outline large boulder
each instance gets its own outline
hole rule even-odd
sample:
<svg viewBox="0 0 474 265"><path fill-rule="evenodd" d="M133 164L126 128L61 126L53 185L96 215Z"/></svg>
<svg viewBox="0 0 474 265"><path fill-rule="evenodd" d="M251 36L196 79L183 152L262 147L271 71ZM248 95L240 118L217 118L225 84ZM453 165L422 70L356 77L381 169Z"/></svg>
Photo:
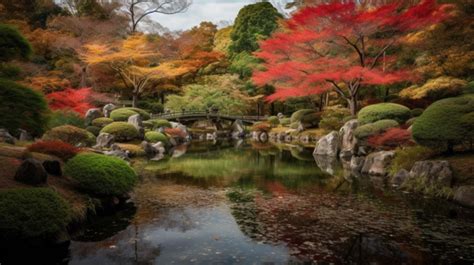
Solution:
<svg viewBox="0 0 474 265"><path fill-rule="evenodd" d="M334 131L319 139L318 143L317 144L313 153L313 155L337 156L339 151L339 136L338 132Z"/></svg>
<svg viewBox="0 0 474 265"><path fill-rule="evenodd" d="M469 207L474 208L474 185L470 185L472 186L462 186L456 189L454 195L454 200L460 204Z"/></svg>
<svg viewBox="0 0 474 265"><path fill-rule="evenodd" d="M15 138L7 131L9 130L4 129L0 129L0 142L3 142L11 144L15 144Z"/></svg>
<svg viewBox="0 0 474 265"><path fill-rule="evenodd" d="M98 118L102 117L102 115L100 109L96 108L92 108L87 111L85 115L85 124L86 126L90 126L92 123L92 121Z"/></svg>
<svg viewBox="0 0 474 265"><path fill-rule="evenodd" d="M62 173L61 164L59 161L55 160L47 160L42 163L43 167L46 171L49 174L55 176L62 176Z"/></svg>
<svg viewBox="0 0 474 265"><path fill-rule="evenodd" d="M26 131L27 130L19 129L20 134L19 139L19 141L29 141L33 140L33 137Z"/></svg>
<svg viewBox="0 0 474 265"><path fill-rule="evenodd" d="M149 142L145 141L143 141L141 145L145 152L148 158L153 161L158 161L164 158L164 155L166 150L162 142L158 142L154 144L150 144Z"/></svg>
<svg viewBox="0 0 474 265"><path fill-rule="evenodd" d="M319 168L323 171L331 175L334 175L336 171L340 168L340 166L339 162L335 156L321 156L315 155L313 154L316 163Z"/></svg>
<svg viewBox="0 0 474 265"><path fill-rule="evenodd" d="M450 187L452 182L453 174L449 162L444 160L427 160L425 161L419 161L414 164L410 172L410 178L424 178L428 184L432 184Z"/></svg>
<svg viewBox="0 0 474 265"><path fill-rule="evenodd" d="M132 125L136 128L139 133L139 137L142 138L144 137L144 133L145 131L143 123L143 120L140 114L135 114L137 115L133 115L128 118L128 123Z"/></svg>
<svg viewBox="0 0 474 265"><path fill-rule="evenodd" d="M379 152L375 152L368 155L365 160L364 164L362 168L362 173L365 174L375 175L382 176L386 176L388 173L388 169L391 163L391 162L395 155L395 151L381 151Z"/></svg>
<svg viewBox="0 0 474 265"><path fill-rule="evenodd" d="M269 138L267 132L264 132L260 133L259 137L259 141L264 143L268 141Z"/></svg>
<svg viewBox="0 0 474 265"><path fill-rule="evenodd" d="M110 104L106 104L103 108L103 111L104 117L109 118L110 118L110 114L115 108L116 110L116 106L114 104L108 103Z"/></svg>
<svg viewBox="0 0 474 265"><path fill-rule="evenodd" d="M231 129L231 137L234 139L240 139L245 137L245 131L244 126L241 120L237 120L232 124Z"/></svg>
<svg viewBox="0 0 474 265"><path fill-rule="evenodd" d="M402 169L394 175L391 180L391 184L394 185L399 186L403 184L405 180L409 178L410 174L406 169Z"/></svg>
<svg viewBox="0 0 474 265"><path fill-rule="evenodd" d="M356 118L345 123L341 128L339 132L339 133L341 140L340 146L341 150L339 155L341 156L339 157L349 157L357 153L357 139L354 135L354 132L358 125L358 122Z"/></svg>
<svg viewBox="0 0 474 265"><path fill-rule="evenodd" d="M47 183L47 173L42 164L38 160L32 159L27 159L22 162L15 175L15 180L26 184L33 185L41 185Z"/></svg>
<svg viewBox="0 0 474 265"><path fill-rule="evenodd" d="M123 150L119 145L115 144L113 144L110 151L105 151L104 154L108 156L112 156L120 158L124 160L129 160L129 151Z"/></svg>
<svg viewBox="0 0 474 265"><path fill-rule="evenodd" d="M98 137L96 139L96 145L93 147L96 148L100 149L104 148L108 148L113 144L115 140L115 136L111 134L107 133L100 133Z"/></svg>

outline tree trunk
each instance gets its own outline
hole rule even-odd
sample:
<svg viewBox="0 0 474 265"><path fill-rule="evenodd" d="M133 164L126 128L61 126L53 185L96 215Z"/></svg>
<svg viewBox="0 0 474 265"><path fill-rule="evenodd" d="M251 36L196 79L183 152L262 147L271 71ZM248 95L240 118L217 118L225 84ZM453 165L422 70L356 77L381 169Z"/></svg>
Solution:
<svg viewBox="0 0 474 265"><path fill-rule="evenodd" d="M136 93L134 93L132 97L132 107L135 108L137 107L139 95Z"/></svg>
<svg viewBox="0 0 474 265"><path fill-rule="evenodd" d="M81 72L81 76L80 87L82 88L87 87L87 68L85 65L83 68L82 66Z"/></svg>
<svg viewBox="0 0 474 265"><path fill-rule="evenodd" d="M161 105L162 103L164 106L165 102L165 94L166 93L162 92L160 94Z"/></svg>
<svg viewBox="0 0 474 265"><path fill-rule="evenodd" d="M357 113L358 107L357 97L351 97L347 99L347 101L349 106L350 112L351 110L351 115L355 117Z"/></svg>

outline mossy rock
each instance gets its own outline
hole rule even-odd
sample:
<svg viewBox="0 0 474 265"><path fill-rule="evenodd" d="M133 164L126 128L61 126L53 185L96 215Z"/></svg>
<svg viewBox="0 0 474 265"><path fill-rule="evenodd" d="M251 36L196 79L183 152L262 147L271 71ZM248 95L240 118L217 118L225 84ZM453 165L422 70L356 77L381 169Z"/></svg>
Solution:
<svg viewBox="0 0 474 265"><path fill-rule="evenodd" d="M149 132L148 131L145 135L145 140L152 143L161 142L166 143L164 144L168 143L168 137L164 134L159 132L153 131Z"/></svg>
<svg viewBox="0 0 474 265"><path fill-rule="evenodd" d="M398 122L394 120L390 120L386 119L387 120L380 120L376 122L367 124L357 127L355 131L354 132L355 137L359 139L363 139L373 135L375 135L383 132L390 128L394 128L399 126Z"/></svg>
<svg viewBox="0 0 474 265"><path fill-rule="evenodd" d="M70 208L66 201L50 188L23 188L21 189L16 189L0 191L0 239L4 240L13 239L29 239L33 238L51 240L55 238L60 233L66 230L67 225L71 221Z"/></svg>
<svg viewBox="0 0 474 265"><path fill-rule="evenodd" d="M89 126L85 129L88 131L94 135L94 136L98 136L100 134L101 128L99 127L93 126Z"/></svg>
<svg viewBox="0 0 474 265"><path fill-rule="evenodd" d="M76 180L80 189L90 194L100 196L119 196L131 191L137 180L137 176L134 170L124 161L118 158L91 153L83 153L76 156L67 162L64 171L64 175L69 176Z"/></svg>
<svg viewBox="0 0 474 265"><path fill-rule="evenodd" d="M358 120L360 125L372 123L380 120L384 120L388 119L397 121L398 123L402 124L411 117L410 109L402 105L393 103L380 103L378 104L370 105L361 109L358 114Z"/></svg>
<svg viewBox="0 0 474 265"><path fill-rule="evenodd" d="M117 144L121 149L129 152L129 156L132 158L137 157L142 157L146 155L146 154L142 147L138 145L132 144L126 144L121 143Z"/></svg>
<svg viewBox="0 0 474 265"><path fill-rule="evenodd" d="M59 140L70 144L76 146L80 145L83 146L90 146L96 143L96 137L90 132L84 129L69 125L64 125L62 126L56 127L46 132L43 136L43 140Z"/></svg>
<svg viewBox="0 0 474 265"><path fill-rule="evenodd" d="M138 138L139 134L138 130L131 124L130 124L126 122L114 122L104 127L100 132L103 133L108 133L114 135L116 141L130 141L134 139Z"/></svg>
<svg viewBox="0 0 474 265"><path fill-rule="evenodd" d="M100 118L95 119L92 121L92 125L96 127L102 128L109 124L114 122L114 120L110 118L102 117Z"/></svg>
<svg viewBox="0 0 474 265"><path fill-rule="evenodd" d="M152 119L154 120L149 120L153 125L153 129L161 128L162 127L167 128L171 128L172 126L170 122L168 120L164 119Z"/></svg>
<svg viewBox="0 0 474 265"><path fill-rule="evenodd" d="M109 117L115 121L127 121L129 117L138 114L142 117L143 120L146 120L150 119L150 114L144 110L137 108L120 108L112 111Z"/></svg>

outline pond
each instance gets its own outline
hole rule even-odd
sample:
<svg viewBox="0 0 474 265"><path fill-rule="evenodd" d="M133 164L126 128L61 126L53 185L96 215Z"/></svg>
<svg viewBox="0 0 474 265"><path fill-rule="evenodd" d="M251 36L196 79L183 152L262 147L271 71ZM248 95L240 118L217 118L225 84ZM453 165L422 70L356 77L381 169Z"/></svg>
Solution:
<svg viewBox="0 0 474 265"><path fill-rule="evenodd" d="M176 149L172 158L158 162L136 161L134 165L142 176L142 180L135 190L131 201L124 210L113 215L95 218L74 238L61 262L68 264L296 264L474 264L474 212L446 201L429 199L397 191L387 187L382 178L349 175L336 165L318 165L326 171L320 169L312 156L312 150L296 146L278 146L223 142L214 145L194 144Z"/></svg>

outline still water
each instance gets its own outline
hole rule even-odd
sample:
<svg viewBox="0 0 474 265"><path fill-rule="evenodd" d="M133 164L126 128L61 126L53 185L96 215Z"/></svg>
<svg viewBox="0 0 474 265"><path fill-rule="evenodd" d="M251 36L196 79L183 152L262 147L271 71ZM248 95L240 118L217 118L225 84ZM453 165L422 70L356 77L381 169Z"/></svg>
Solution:
<svg viewBox="0 0 474 265"><path fill-rule="evenodd" d="M315 161L310 150L295 146L283 146L219 143L215 145L195 145L179 147L174 153L174 157L158 162L135 161L134 166L141 174L142 180L135 190L131 201L124 210L113 215L96 218L79 233L69 247L65 263L74 265L85 264L331 264L474 264L474 212L445 201L429 199L396 191L388 187L381 178L353 177L334 162Z"/></svg>

